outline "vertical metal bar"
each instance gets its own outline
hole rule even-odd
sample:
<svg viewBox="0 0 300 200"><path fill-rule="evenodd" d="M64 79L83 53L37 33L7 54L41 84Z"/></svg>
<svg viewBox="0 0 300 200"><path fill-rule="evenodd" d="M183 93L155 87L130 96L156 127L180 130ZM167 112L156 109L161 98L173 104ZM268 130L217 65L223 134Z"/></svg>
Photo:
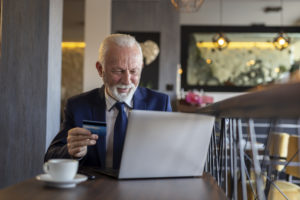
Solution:
<svg viewBox="0 0 300 200"><path fill-rule="evenodd" d="M225 148L225 193L227 197L228 195L228 172L227 174L228 170L228 166L227 168L228 163L227 156L228 152L227 151L227 131L228 123L228 119L225 118L224 120L225 122L224 133L225 139L224 143L225 141L225 146L224 144Z"/></svg>
<svg viewBox="0 0 300 200"><path fill-rule="evenodd" d="M219 149L218 153L219 159L218 158L219 168L219 176L221 177L222 175L223 167L222 167L224 162L223 157L223 150L224 146L223 145L224 135L221 131L220 133L219 140L219 145L218 149L219 147L218 151Z"/></svg>
<svg viewBox="0 0 300 200"><path fill-rule="evenodd" d="M223 145L223 128L224 130L223 123L223 119L221 122L221 126L219 138L219 142L218 144L219 148L218 149L219 161L220 167L222 162L221 158Z"/></svg>
<svg viewBox="0 0 300 200"><path fill-rule="evenodd" d="M214 125L213 130L214 132L213 133L214 149L215 164L216 170L216 178L218 185L220 185L219 172L219 161L218 163L219 158L217 148L216 134L215 127Z"/></svg>
<svg viewBox="0 0 300 200"><path fill-rule="evenodd" d="M210 147L208 147L208 151L206 161L206 172L209 173L210 173L210 168L209 170L210 166Z"/></svg>
<svg viewBox="0 0 300 200"><path fill-rule="evenodd" d="M229 119L229 146L230 150L229 148L230 152L230 166L231 178L233 175L233 158L232 160L233 156L233 143L232 139L233 141L232 134L232 119Z"/></svg>
<svg viewBox="0 0 300 200"><path fill-rule="evenodd" d="M234 172L233 169L234 171L233 166L233 142L232 133L233 135L232 130L232 119L229 119L229 142L230 158L230 175L231 191L230 189L231 193L231 198L233 195L233 185L234 187L233 180L233 176Z"/></svg>
<svg viewBox="0 0 300 200"><path fill-rule="evenodd" d="M208 151L206 159L205 170L205 172L210 173L209 170L209 163L210 153L209 148L208 146Z"/></svg>
<svg viewBox="0 0 300 200"><path fill-rule="evenodd" d="M266 165L265 159L269 154L268 146L270 141L269 142L270 134L274 131L275 127L276 123L277 125L277 120L275 119L271 119L269 128L267 134L267 139L265 140L264 147L265 145L264 155L262 163L262 169L266 169L267 175L267 177L271 177L270 176L272 172L272 164L268 163L270 164ZM268 198L269 190L270 190L271 182L268 178L266 181L265 191L264 189L264 191L266 198Z"/></svg>
<svg viewBox="0 0 300 200"><path fill-rule="evenodd" d="M208 152L206 156L206 160L204 168L204 172L208 173L206 172L208 172L208 168L209 156L209 149Z"/></svg>
<svg viewBox="0 0 300 200"><path fill-rule="evenodd" d="M206 160L204 168L204 172L208 172L208 163L209 151L206 158Z"/></svg>
<svg viewBox="0 0 300 200"><path fill-rule="evenodd" d="M213 164L213 158L212 143L212 137L211 135L210 148L210 172L213 177L214 177L214 173L213 166L214 162Z"/></svg>
<svg viewBox="0 0 300 200"><path fill-rule="evenodd" d="M244 150L242 144L243 135L242 130L242 126L241 119L238 119L238 132L239 148L240 162L240 166L242 186L242 194L243 200L247 200L247 186L246 182L245 171L247 170L245 166L244 155Z"/></svg>
<svg viewBox="0 0 300 200"><path fill-rule="evenodd" d="M212 174L211 167L211 140L210 143L208 151L208 171L211 175Z"/></svg>
<svg viewBox="0 0 300 200"><path fill-rule="evenodd" d="M255 190L251 180L251 178L249 173L246 169L245 173L246 171L246 175L249 181L249 184L253 195L253 197L254 195L256 200ZM245 156L248 160L249 159L250 162L252 163L252 162L248 155L246 153Z"/></svg>
<svg viewBox="0 0 300 200"><path fill-rule="evenodd" d="M217 180L215 172L215 158L214 143L214 133L213 131L211 138L211 143L212 157L212 165L213 175L216 180Z"/></svg>
<svg viewBox="0 0 300 200"><path fill-rule="evenodd" d="M233 132L232 130L233 152L233 175L234 191L233 189L234 199L237 200L238 198L238 186L237 179L238 175L237 160L237 148L236 131L236 119L232 119L232 126Z"/></svg>
<svg viewBox="0 0 300 200"><path fill-rule="evenodd" d="M265 197L263 187L263 181L261 175L261 170L258 156L258 152L255 145L256 145L256 137L254 128L254 124L253 119L249 119L248 122L248 133L250 134L252 153L254 169L256 180L257 191L258 199L261 200L265 200Z"/></svg>
<svg viewBox="0 0 300 200"><path fill-rule="evenodd" d="M223 168L224 162L224 134L224 119L222 119L221 122L221 126L219 140L219 163L220 169L219 173L220 181L220 185L223 186L224 180L224 178L222 182L222 178L224 167Z"/></svg>

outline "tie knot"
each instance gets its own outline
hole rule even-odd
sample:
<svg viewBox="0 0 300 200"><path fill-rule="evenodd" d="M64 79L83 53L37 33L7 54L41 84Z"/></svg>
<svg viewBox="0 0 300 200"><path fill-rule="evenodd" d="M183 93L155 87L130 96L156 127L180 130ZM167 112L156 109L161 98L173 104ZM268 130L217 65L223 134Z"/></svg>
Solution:
<svg viewBox="0 0 300 200"><path fill-rule="evenodd" d="M117 102L115 105L115 106L119 111L123 111L124 110L124 106L125 106L124 102Z"/></svg>

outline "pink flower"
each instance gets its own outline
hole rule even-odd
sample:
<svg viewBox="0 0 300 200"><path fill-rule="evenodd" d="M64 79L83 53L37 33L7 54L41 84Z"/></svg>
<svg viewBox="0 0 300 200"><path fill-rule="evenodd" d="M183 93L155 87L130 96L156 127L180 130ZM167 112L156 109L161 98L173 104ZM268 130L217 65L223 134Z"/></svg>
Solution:
<svg viewBox="0 0 300 200"><path fill-rule="evenodd" d="M191 104L194 105L201 105L203 101L201 97L200 95L199 97L199 95L192 92L188 92L185 98L185 100L186 102Z"/></svg>
<svg viewBox="0 0 300 200"><path fill-rule="evenodd" d="M203 103L209 104L213 103L213 97L207 96L204 95L203 97L202 95Z"/></svg>

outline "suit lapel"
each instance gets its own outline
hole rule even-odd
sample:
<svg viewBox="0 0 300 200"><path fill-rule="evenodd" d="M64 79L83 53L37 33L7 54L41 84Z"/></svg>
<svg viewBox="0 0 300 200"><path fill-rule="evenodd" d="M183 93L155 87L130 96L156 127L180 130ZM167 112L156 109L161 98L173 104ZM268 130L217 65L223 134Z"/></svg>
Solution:
<svg viewBox="0 0 300 200"><path fill-rule="evenodd" d="M140 110L147 110L146 104L144 98L144 96L141 89L138 87L133 97L133 109Z"/></svg>
<svg viewBox="0 0 300 200"><path fill-rule="evenodd" d="M97 121L106 122L106 104L104 92L104 86L100 88L98 93L93 102L92 114L93 120Z"/></svg>
<svg viewBox="0 0 300 200"><path fill-rule="evenodd" d="M106 104L104 90L104 86L97 91L99 91L96 96L93 102L92 113L93 120L97 121L106 122ZM95 147L98 153L97 154L102 168L106 167L105 166L106 152L106 136L100 136L98 139L97 145Z"/></svg>

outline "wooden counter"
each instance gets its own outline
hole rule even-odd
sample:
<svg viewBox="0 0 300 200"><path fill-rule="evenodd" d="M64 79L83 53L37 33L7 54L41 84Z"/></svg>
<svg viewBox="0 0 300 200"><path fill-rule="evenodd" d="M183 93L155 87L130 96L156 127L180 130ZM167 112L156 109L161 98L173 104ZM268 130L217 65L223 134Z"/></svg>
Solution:
<svg viewBox="0 0 300 200"><path fill-rule="evenodd" d="M164 200L162 199L178 200L215 199L213 200L226 199L224 192L218 187L213 177L208 174L204 174L204 176L200 178L179 178L157 179L125 180L117 180L106 176L100 175L94 180L89 180L79 184L75 188L67 189L58 189L45 186L43 182L38 181L34 178L9 187L2 190L0 190L0 199L11 200L9 199L18 200L86 200L90 199L113 200L117 199L120 200L150 200L155 199Z"/></svg>

